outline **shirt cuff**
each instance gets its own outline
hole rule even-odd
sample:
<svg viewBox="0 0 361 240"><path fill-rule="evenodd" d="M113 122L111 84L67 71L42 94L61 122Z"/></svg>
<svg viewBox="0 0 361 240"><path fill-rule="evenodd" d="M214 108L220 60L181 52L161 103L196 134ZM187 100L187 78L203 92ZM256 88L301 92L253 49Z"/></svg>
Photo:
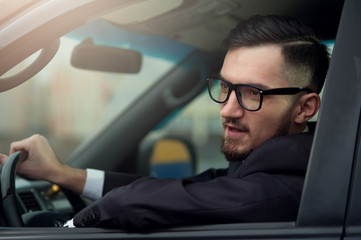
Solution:
<svg viewBox="0 0 361 240"><path fill-rule="evenodd" d="M87 198L91 199L92 200L96 200L102 197L104 181L105 174L104 171L93 169L86 169L87 174L86 176L86 180L82 195Z"/></svg>
<svg viewBox="0 0 361 240"><path fill-rule="evenodd" d="M73 223L73 219L69 220L63 225L63 227L68 228L75 228L75 225Z"/></svg>

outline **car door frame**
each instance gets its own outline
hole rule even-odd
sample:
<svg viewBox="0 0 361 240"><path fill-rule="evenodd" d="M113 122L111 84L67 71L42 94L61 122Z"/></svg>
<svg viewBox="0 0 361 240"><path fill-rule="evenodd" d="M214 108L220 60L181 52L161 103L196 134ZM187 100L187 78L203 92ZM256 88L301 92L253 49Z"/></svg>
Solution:
<svg viewBox="0 0 361 240"><path fill-rule="evenodd" d="M360 112L361 104L359 63L355 54L361 55L360 45L357 46L357 42L361 42L361 35L356 31L361 19L357 10L361 9L361 1L353 0L346 0L344 6L329 72L326 82L323 101L312 150L297 222L230 224L226 224L180 228L156 231L152 233L128 233L117 230L97 229L90 228L86 229L38 228L0 228L1 239L38 239L42 238L53 239L112 239L116 238L129 239L144 239L148 238L169 239L244 239L252 238L263 239L273 239L277 238L288 239L327 239L359 238L361 234L361 227L357 226L361 220L358 214L361 210L357 203L361 196L360 192L357 188L361 181L360 152ZM345 221L349 225L345 229Z"/></svg>

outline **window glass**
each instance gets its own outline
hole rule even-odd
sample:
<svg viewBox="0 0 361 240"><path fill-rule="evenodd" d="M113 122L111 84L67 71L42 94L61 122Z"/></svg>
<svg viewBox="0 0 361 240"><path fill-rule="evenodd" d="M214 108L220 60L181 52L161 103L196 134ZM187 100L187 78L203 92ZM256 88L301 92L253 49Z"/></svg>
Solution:
<svg viewBox="0 0 361 240"><path fill-rule="evenodd" d="M197 160L196 171L198 173L210 168L224 168L228 166L228 163L220 151L221 141L223 133L219 112L218 104L211 100L206 89L202 94L181 110L179 114L174 117L165 128L161 130L161 134L170 135L175 135L183 137L190 140L195 146L197 150ZM324 43L328 46L330 53L332 53L334 41L328 41ZM318 117L317 113L310 121L317 121ZM322 90L320 95L322 99L323 90Z"/></svg>
<svg viewBox="0 0 361 240"><path fill-rule="evenodd" d="M121 113L148 88L190 52L192 48L169 39L158 36L150 36L135 34L121 30L115 26L104 21L96 21L82 27L62 38L59 51L54 58L42 71L20 86L0 94L0 110L1 114L0 129L0 153L8 153L11 142L25 138L37 133L44 135L49 141L60 160L66 160L67 156L82 142L103 129L113 118ZM78 69L71 66L70 62L72 49L90 35L96 44L133 48L142 53L142 68L138 74L128 74L108 73ZM27 61L22 62L10 75L27 65L36 58L32 57ZM175 46L177 51L173 50Z"/></svg>
<svg viewBox="0 0 361 240"><path fill-rule="evenodd" d="M167 131L180 135L182 135L186 138L188 137L194 144L197 150L197 156L198 160L196 166L196 172L201 172L210 168L223 168L228 166L228 163L220 151L221 141L223 133L219 111L219 106L212 100L210 98L207 91L205 91L187 106L183 110L177 118L169 124Z"/></svg>

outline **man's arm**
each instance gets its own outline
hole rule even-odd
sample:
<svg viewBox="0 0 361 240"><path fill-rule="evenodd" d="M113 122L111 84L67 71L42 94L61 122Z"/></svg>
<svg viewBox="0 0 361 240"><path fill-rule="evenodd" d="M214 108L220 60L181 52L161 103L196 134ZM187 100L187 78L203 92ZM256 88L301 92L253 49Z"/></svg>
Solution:
<svg viewBox="0 0 361 240"><path fill-rule="evenodd" d="M18 164L17 172L28 178L38 180L45 180L66 188L76 193L81 194L94 200L100 198L103 194L103 187L107 192L111 188L129 183L140 177L129 174L123 174L107 173L107 180L104 180L104 172L99 170L89 169L85 170L72 167L59 161L46 139L40 135L36 134L28 138L12 143L10 149L10 154L11 154L17 151L24 150L28 152L28 158ZM0 154L0 162L3 166L8 158L8 156L4 154ZM106 183L105 187L103 183Z"/></svg>
<svg viewBox="0 0 361 240"><path fill-rule="evenodd" d="M141 178L126 186L114 189L79 213L74 218L74 224L79 227L84 226L116 227L129 230L168 227L181 225L219 223L267 221L291 221L296 219L309 153L312 141L312 135L302 135L272 140L261 146L251 154L232 176L220 176L208 181L197 181L193 179L165 179Z"/></svg>
<svg viewBox="0 0 361 240"><path fill-rule="evenodd" d="M295 193L302 189L303 176L275 176L261 173L250 175L243 179L225 176L217 178L208 182L191 182L179 179L160 179L142 178L126 186L114 189L79 213L74 218L74 224L78 227L115 227L128 230L143 230L186 225L265 221L291 221L296 218L300 196ZM291 191L281 182L286 181L297 190Z"/></svg>
<svg viewBox="0 0 361 240"><path fill-rule="evenodd" d="M69 189L77 193L82 194L86 178L86 171L82 169L78 169L62 163L57 159L52 149L49 145L47 140L42 136L36 134L26 139L12 143L10 149L10 154L11 154L17 151L24 150L28 152L28 158L18 164L17 172L31 179L44 180L49 181L58 185ZM2 165L6 162L8 156L4 154L0 154L0 161Z"/></svg>
<svg viewBox="0 0 361 240"><path fill-rule="evenodd" d="M105 171L105 175L104 182L103 195L115 188L127 185L142 177L142 176L135 174L116 172ZM220 176L228 174L227 173L227 169L209 169L197 175L187 178L189 181L200 182L208 181Z"/></svg>

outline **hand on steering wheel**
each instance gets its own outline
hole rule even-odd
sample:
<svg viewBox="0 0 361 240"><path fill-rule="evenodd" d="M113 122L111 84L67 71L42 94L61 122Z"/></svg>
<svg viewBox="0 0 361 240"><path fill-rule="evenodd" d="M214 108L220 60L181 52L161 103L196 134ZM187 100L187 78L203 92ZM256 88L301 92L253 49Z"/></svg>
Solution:
<svg viewBox="0 0 361 240"><path fill-rule="evenodd" d="M1 180L1 184L2 206L5 220L10 227L24 227L25 225L30 226L45 226L50 227L61 226L65 221L60 214L45 211L37 212L33 212L28 214L27 219L30 219L28 223L24 224L22 217L18 208L16 197L15 179L16 175L16 169L19 162L27 158L27 151L17 151L9 156L2 168ZM63 189L63 192L66 196L71 204L73 208L75 213L85 207L86 205L80 196L66 189Z"/></svg>

